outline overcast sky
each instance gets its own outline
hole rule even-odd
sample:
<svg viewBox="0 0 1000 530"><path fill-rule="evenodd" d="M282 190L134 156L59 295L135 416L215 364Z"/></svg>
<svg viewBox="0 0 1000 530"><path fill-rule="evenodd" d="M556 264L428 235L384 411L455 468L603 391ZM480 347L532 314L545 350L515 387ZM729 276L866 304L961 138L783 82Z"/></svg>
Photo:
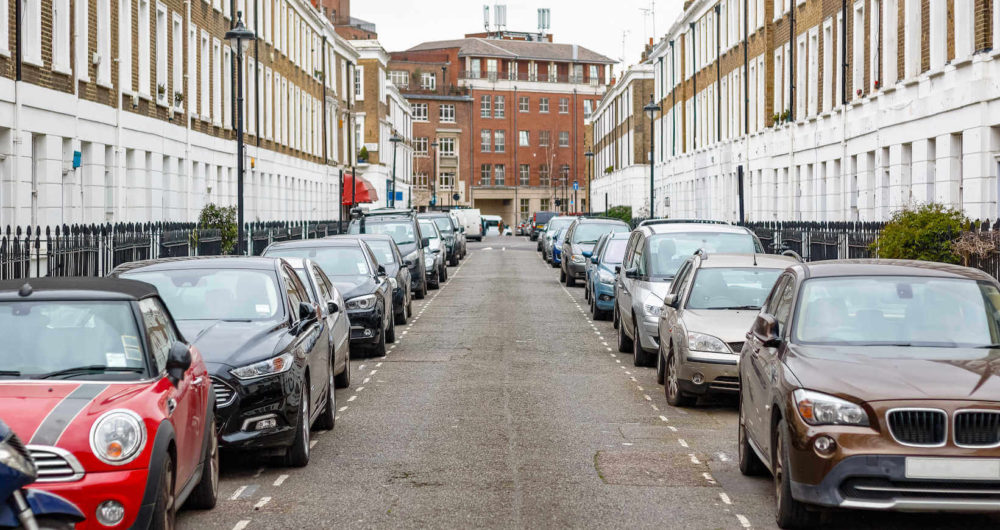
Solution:
<svg viewBox="0 0 1000 530"><path fill-rule="evenodd" d="M505 2L507 9L507 29L518 31L537 31L537 8L548 7L551 11L551 30L555 42L581 45L617 61L623 56L623 30L628 32L625 38L625 59L627 64L638 63L643 46L652 35L651 19L641 10L650 8L651 0L509 0ZM483 4L489 4L492 19L494 2L470 0L354 0L351 6L353 16L376 24L380 42L389 51L405 50L422 42L460 38L465 34L483 31ZM684 0L660 0L655 3L655 28L658 35L662 35L680 12Z"/></svg>

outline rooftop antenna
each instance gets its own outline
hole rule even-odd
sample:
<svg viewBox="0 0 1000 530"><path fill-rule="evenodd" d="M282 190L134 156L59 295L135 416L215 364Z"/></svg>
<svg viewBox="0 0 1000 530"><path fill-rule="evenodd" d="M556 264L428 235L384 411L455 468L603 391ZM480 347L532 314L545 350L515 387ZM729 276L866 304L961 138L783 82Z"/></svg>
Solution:
<svg viewBox="0 0 1000 530"><path fill-rule="evenodd" d="M538 30L539 34L544 36L550 28L550 8L540 8L537 10L538 14Z"/></svg>
<svg viewBox="0 0 1000 530"><path fill-rule="evenodd" d="M506 12L507 6L504 4L495 4L494 8L494 12L495 24L498 34L502 34L506 26Z"/></svg>
<svg viewBox="0 0 1000 530"><path fill-rule="evenodd" d="M490 9L489 5L483 5L483 14L484 28L487 34L490 30Z"/></svg>
<svg viewBox="0 0 1000 530"><path fill-rule="evenodd" d="M624 71L626 63L625 64L626 58L625 60L626 54L626 43L627 37L631 31L626 29L622 31L622 54L619 60L621 64L622 70Z"/></svg>
<svg viewBox="0 0 1000 530"><path fill-rule="evenodd" d="M651 20L652 37L655 39L657 35L655 25L655 0L650 0L649 8L642 8L638 9L644 14L644 20Z"/></svg>

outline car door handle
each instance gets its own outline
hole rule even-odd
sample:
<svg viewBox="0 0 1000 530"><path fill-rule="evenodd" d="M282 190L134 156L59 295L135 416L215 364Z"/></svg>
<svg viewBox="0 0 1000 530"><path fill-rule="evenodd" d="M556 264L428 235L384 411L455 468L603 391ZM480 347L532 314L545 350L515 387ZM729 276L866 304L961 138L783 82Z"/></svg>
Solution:
<svg viewBox="0 0 1000 530"><path fill-rule="evenodd" d="M201 376L197 376L192 382L192 384L196 385L200 385L203 381L203 377Z"/></svg>
<svg viewBox="0 0 1000 530"><path fill-rule="evenodd" d="M172 414L176 408L176 400L173 398L168 398L167 402L166 400L167 414L168 416L172 415Z"/></svg>

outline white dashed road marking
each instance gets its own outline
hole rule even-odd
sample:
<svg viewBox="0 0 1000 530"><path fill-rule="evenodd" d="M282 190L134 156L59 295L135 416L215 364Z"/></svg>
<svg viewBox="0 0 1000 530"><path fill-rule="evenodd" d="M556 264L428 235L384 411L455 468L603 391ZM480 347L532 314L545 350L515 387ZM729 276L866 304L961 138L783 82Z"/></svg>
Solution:
<svg viewBox="0 0 1000 530"><path fill-rule="evenodd" d="M243 530L249 525L251 521L249 520L241 520L234 525L233 530Z"/></svg>
<svg viewBox="0 0 1000 530"><path fill-rule="evenodd" d="M273 486L281 486L284 482L286 480L290 477L286 474L282 474L274 481Z"/></svg>

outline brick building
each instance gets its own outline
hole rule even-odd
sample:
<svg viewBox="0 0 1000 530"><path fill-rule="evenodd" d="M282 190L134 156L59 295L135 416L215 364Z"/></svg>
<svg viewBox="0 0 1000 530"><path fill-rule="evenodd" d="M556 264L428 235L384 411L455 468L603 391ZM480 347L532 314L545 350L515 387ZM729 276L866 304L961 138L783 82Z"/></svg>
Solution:
<svg viewBox="0 0 1000 530"><path fill-rule="evenodd" d="M117 0L23 0L23 24L16 19L12 1L0 0L0 124L0 226L127 221L193 221L206 203L235 204L237 180L234 123L234 53L224 36L238 12L258 37L245 52L243 67L247 170L245 176L246 220L336 218L340 171L349 164L348 111L353 99L350 71L359 54L312 5L301 0L259 0L247 7L245 1Z"/></svg>
<svg viewBox="0 0 1000 530"><path fill-rule="evenodd" d="M623 72L620 80L609 87L590 119L590 128L594 137L594 180L591 185L595 211L605 211L612 206L631 206L634 215L641 216L644 208L648 213L648 204L641 200L647 196L649 181L650 121L643 108L649 102L648 98L653 95L653 67L647 63L629 67Z"/></svg>
<svg viewBox="0 0 1000 530"><path fill-rule="evenodd" d="M750 220L882 220L908 204L934 201L961 209L972 218L998 217L1000 158L1000 12L1000 0L853 0L688 0L681 15L654 48L648 60L654 70L656 100L663 109L656 122L656 204L672 216L736 219L742 207ZM633 201L648 201L648 189ZM737 193L742 178L744 196Z"/></svg>
<svg viewBox="0 0 1000 530"><path fill-rule="evenodd" d="M468 37L461 39L423 43L406 51L393 54L394 63L425 63L446 66L421 72L420 82L447 84L449 93L456 91L471 99L466 145L458 152L468 160L458 163L455 179L463 188L460 193L485 214L501 215L506 223L512 224L536 211L554 209L557 197L563 210L585 210L586 164L584 154L590 146L584 144L585 119L593 110L604 91L610 59L577 45L552 43L550 38L529 40L515 37L520 33L512 33L503 38ZM579 204L570 205L573 183L581 187ZM452 177L439 169L438 186Z"/></svg>

